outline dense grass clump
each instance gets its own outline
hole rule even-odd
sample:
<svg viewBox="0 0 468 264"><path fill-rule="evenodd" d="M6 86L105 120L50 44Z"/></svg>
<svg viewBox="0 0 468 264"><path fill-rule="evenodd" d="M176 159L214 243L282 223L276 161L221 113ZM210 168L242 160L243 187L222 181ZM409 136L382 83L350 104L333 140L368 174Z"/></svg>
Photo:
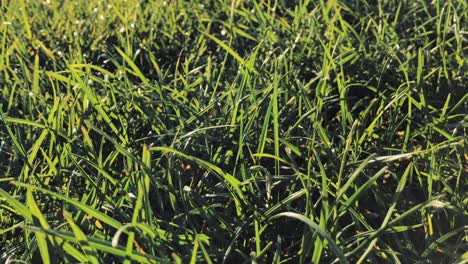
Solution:
<svg viewBox="0 0 468 264"><path fill-rule="evenodd" d="M104 1L42 1L0 1L0 262L89 263L390 263L466 263L468 259L468 116L468 4L463 0L441 1L353 1L268 0L194 1L126 0Z"/></svg>

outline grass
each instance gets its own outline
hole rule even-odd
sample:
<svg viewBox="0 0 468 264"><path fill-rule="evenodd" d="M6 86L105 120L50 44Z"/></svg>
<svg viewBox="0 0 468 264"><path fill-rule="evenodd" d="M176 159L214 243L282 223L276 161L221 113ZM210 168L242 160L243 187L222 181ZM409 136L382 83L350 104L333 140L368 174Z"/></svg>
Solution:
<svg viewBox="0 0 468 264"><path fill-rule="evenodd" d="M468 58L468 4L464 1L342 1L274 0L190 1L128 0L106 1L17 1L0 1L0 172L0 262L87 263L334 263L466 263L468 259L468 144Z"/></svg>

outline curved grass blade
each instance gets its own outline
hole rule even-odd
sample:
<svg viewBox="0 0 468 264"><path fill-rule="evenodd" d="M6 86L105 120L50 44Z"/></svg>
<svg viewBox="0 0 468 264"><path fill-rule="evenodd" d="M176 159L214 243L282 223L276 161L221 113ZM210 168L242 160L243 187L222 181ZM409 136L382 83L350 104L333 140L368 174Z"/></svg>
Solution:
<svg viewBox="0 0 468 264"><path fill-rule="evenodd" d="M121 227L122 225L120 222L105 214L87 205L80 202L67 197L58 193L36 186L19 182L14 182L15 185L19 187L28 188L39 191L45 194L47 194L71 204L80 209L84 212L105 223L112 227L117 229Z"/></svg>
<svg viewBox="0 0 468 264"><path fill-rule="evenodd" d="M245 200L244 194L240 187L242 181L240 181L230 174L225 172L220 168L213 164L193 156L187 155L179 151L166 147L153 147L148 150L153 151L159 151L176 154L177 155L197 163L201 166L213 172L228 182L230 186L234 189L241 200ZM239 199L235 196L233 196L239 214L241 209Z"/></svg>
<svg viewBox="0 0 468 264"><path fill-rule="evenodd" d="M421 256L425 258L429 256L430 254L436 250L438 246L442 244L448 239L458 234L460 234L468 231L468 225L466 225L451 231L443 235L431 243L424 251Z"/></svg>
<svg viewBox="0 0 468 264"><path fill-rule="evenodd" d="M88 238L89 245L97 250L103 251L117 256L125 258L127 257L134 261L138 263L170 263L163 259L148 255L135 252L127 253L125 248L120 246L112 247L111 242L92 237ZM41 228L33 226L25 226L25 229L38 233L41 232L44 234L52 236L70 242L78 244L80 243L73 233L63 231L55 230L45 230Z"/></svg>
<svg viewBox="0 0 468 264"><path fill-rule="evenodd" d="M144 84L148 84L149 82L147 78L145 77L141 71L137 66L132 60L129 56L126 55L124 51L117 47L114 48L117 50L117 51L133 70L133 74L140 79L143 83Z"/></svg>
<svg viewBox="0 0 468 264"><path fill-rule="evenodd" d="M23 204L7 193L7 192L0 188L0 196L3 196L8 203L15 209L17 210L17 213L24 217L28 222L32 223L33 221L33 215L29 209ZM70 253L70 255L74 257L78 262L82 263L87 261L87 258L79 251L68 243L59 238L54 238L54 239L57 243L62 245L62 247L65 251ZM25 224L18 224L20 225L16 225L16 226L25 228Z"/></svg>
<svg viewBox="0 0 468 264"><path fill-rule="evenodd" d="M366 190L381 176L387 171L388 167L386 166L380 170L364 184L355 191L351 197L346 200L340 208L339 211L341 212L345 212L347 208L349 208L360 196L364 194L365 190Z"/></svg>
<svg viewBox="0 0 468 264"><path fill-rule="evenodd" d="M186 159L191 160L210 170L214 172L220 176L224 179L234 188L241 199L245 199L242 191L239 186L241 185L241 181L240 181L230 174L225 172L220 168L215 165L203 160L193 156L187 155L179 151L166 147L153 147L148 150L167 152L173 153Z"/></svg>
<svg viewBox="0 0 468 264"><path fill-rule="evenodd" d="M303 215L292 212L285 212L274 215L269 219L273 220L282 217L288 217L293 218L299 220L308 225L313 232L317 232L322 238L327 240L329 244L329 246L331 250L338 258L341 264L342 263L348 263L348 262L345 256L342 251L335 242L326 231L322 229L319 225L315 223L311 220Z"/></svg>

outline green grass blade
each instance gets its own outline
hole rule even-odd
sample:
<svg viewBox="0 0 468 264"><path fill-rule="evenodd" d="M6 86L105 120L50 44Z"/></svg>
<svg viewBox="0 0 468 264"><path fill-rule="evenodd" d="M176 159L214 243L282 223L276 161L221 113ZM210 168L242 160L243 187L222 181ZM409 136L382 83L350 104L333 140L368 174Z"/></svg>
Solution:
<svg viewBox="0 0 468 264"><path fill-rule="evenodd" d="M19 187L36 190L44 194L47 194L51 196L73 205L80 209L84 212L116 229L120 228L122 225L120 222L105 214L87 205L58 193L36 186L19 182L15 182L14 184Z"/></svg>
<svg viewBox="0 0 468 264"><path fill-rule="evenodd" d="M252 64L246 64L245 60L235 51L227 45L221 40L213 35L208 33L202 32L203 34L211 39L222 48L226 51L239 62L240 65L243 66L248 67L247 69L251 72L258 74L258 72L254 69Z"/></svg>
<svg viewBox="0 0 468 264"><path fill-rule="evenodd" d="M70 213L66 211L64 211L63 215L66 220L71 228L76 238L79 242L79 243L83 245L83 249L86 253L87 257L87 261L94 264L99 264L100 262L98 258L98 254L95 248L91 247L85 234L75 222L72 217Z"/></svg>
<svg viewBox="0 0 468 264"><path fill-rule="evenodd" d="M134 73L136 77L137 77L141 80L143 84L148 84L149 82L147 78L146 78L138 67L132 60L131 58L127 56L127 54L119 48L117 47L115 47L115 48L120 55L128 64L130 66Z"/></svg>
<svg viewBox="0 0 468 264"><path fill-rule="evenodd" d="M30 210L25 205L21 203L7 192L4 190L0 188L0 195L16 210L18 214L25 218L26 221L32 222L33 220L33 216Z"/></svg>
<svg viewBox="0 0 468 264"><path fill-rule="evenodd" d="M134 252L127 254L126 249L120 246L113 247L109 241L91 237L88 238L89 245L97 250L103 251L123 258L127 257L131 260L135 261L138 263L169 263L162 259ZM79 244L79 242L73 233L66 232L57 230L45 230L37 227L31 226L25 226L25 229L38 233L43 233L43 234L58 238L73 243Z"/></svg>
<svg viewBox="0 0 468 264"><path fill-rule="evenodd" d="M44 229L49 229L49 226L44 216L43 216L34 199L31 189L28 189L27 194L27 200L28 208L30 209L31 213L37 221ZM51 263L50 255L49 250L47 239L47 237L44 233L40 232L35 232L36 236L37 242L42 260L43 263Z"/></svg>
<svg viewBox="0 0 468 264"><path fill-rule="evenodd" d="M364 184L355 191L352 196L347 199L342 205L339 210L340 211L344 212L348 208L361 197L364 193L371 185L375 183L375 181L383 175L388 169L388 167L384 167L381 169L372 177Z"/></svg>
<svg viewBox="0 0 468 264"><path fill-rule="evenodd" d="M296 213L290 212L284 212L275 215L270 218L272 220L282 217L287 217L296 219L300 221L301 221L309 226L312 232L317 232L319 235L321 237L327 241L331 251L337 256L341 264L342 263L348 263L348 262L342 251L339 247L326 231L324 230L317 224L308 218L302 215Z"/></svg>

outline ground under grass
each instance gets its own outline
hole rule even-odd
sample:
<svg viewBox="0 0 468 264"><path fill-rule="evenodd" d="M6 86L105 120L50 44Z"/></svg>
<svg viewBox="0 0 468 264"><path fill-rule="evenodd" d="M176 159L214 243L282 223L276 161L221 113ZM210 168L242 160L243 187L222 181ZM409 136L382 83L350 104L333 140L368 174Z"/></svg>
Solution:
<svg viewBox="0 0 468 264"><path fill-rule="evenodd" d="M375 1L357 0L345 1L271 0L191 1L125 0L103 1L5 0L0 6L0 262L17 263L311 263L468 263L468 139L468 5L464 0L440 1Z"/></svg>

